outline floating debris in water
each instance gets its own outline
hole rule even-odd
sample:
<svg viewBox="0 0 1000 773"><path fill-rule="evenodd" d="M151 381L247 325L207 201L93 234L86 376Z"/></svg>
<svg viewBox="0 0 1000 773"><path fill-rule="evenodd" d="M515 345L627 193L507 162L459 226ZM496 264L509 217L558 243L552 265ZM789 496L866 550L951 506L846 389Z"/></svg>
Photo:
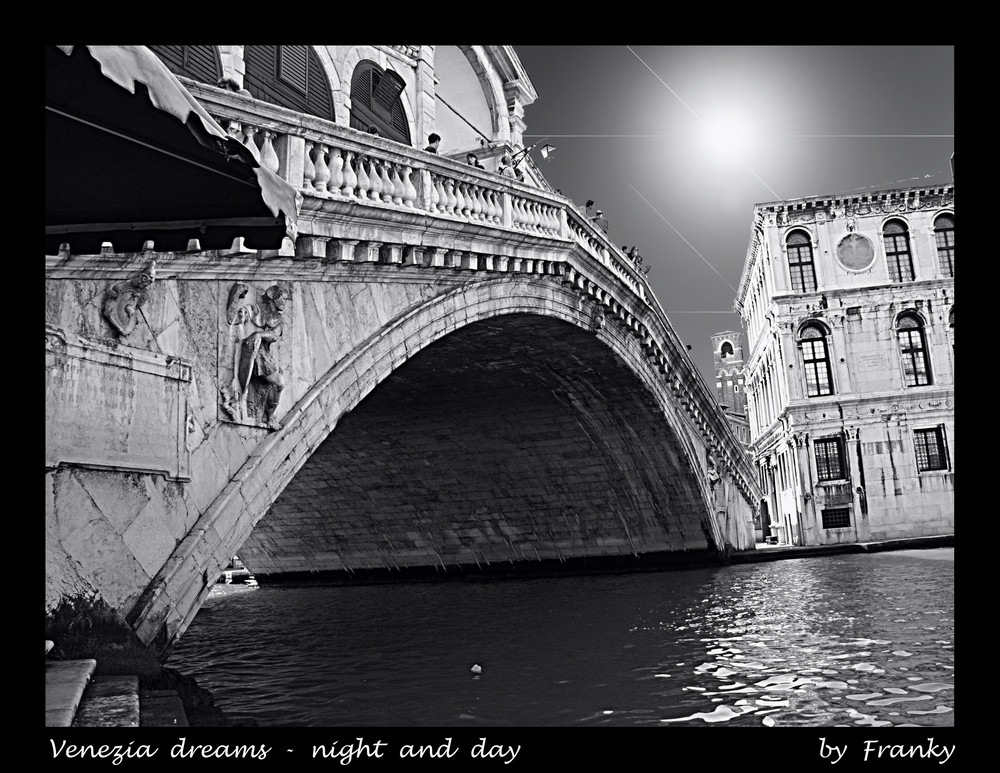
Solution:
<svg viewBox="0 0 1000 773"><path fill-rule="evenodd" d="M470 670L473 674L478 674L482 673L482 667L478 664L473 664Z"/></svg>
<svg viewBox="0 0 1000 773"><path fill-rule="evenodd" d="M893 655L901 657L911 657L913 653L903 650L892 651Z"/></svg>

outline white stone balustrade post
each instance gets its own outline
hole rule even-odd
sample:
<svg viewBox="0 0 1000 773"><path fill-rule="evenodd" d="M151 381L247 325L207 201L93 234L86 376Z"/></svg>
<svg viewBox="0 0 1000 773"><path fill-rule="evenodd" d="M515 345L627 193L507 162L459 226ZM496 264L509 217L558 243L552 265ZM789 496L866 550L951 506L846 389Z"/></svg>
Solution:
<svg viewBox="0 0 1000 773"><path fill-rule="evenodd" d="M511 228L513 223L513 206L512 197L510 193L506 191L501 192L502 210L502 224L504 227Z"/></svg>
<svg viewBox="0 0 1000 773"><path fill-rule="evenodd" d="M307 141L301 137L284 134L276 137L273 147L278 165L277 174L295 188L311 189L311 178L307 187L305 180L306 149Z"/></svg>
<svg viewBox="0 0 1000 773"><path fill-rule="evenodd" d="M357 154L357 170L358 189L357 194L359 199L364 200L368 200L370 191L372 190L372 182L365 168L364 158L361 154Z"/></svg>
<svg viewBox="0 0 1000 773"><path fill-rule="evenodd" d="M405 194L405 187L400 174L399 166L393 163L392 174L392 181L393 187L392 202L397 205L403 205Z"/></svg>
<svg viewBox="0 0 1000 773"><path fill-rule="evenodd" d="M355 190L358 182L352 161L354 157L354 153L348 150L347 152L343 169L344 177L344 182L340 192L347 197L355 197Z"/></svg>
<svg viewBox="0 0 1000 773"><path fill-rule="evenodd" d="M382 190L381 193L383 203L392 203L394 197L395 187L389 172L389 162L380 161Z"/></svg>
<svg viewBox="0 0 1000 773"><path fill-rule="evenodd" d="M326 156L328 149L327 144L320 144L317 148L314 164L315 166L315 175L313 181L313 186L316 192L324 196L328 194L327 187L330 176L330 171L326 161Z"/></svg>
<svg viewBox="0 0 1000 773"><path fill-rule="evenodd" d="M331 160L329 165L331 173L331 177L328 186L328 190L335 195L342 195L342 189L344 182L344 175L343 171L344 161L340 149L335 148L331 150Z"/></svg>
<svg viewBox="0 0 1000 773"><path fill-rule="evenodd" d="M560 237L568 239L573 236L570 229L567 214L565 207L561 207L558 211L558 233Z"/></svg>
<svg viewBox="0 0 1000 773"><path fill-rule="evenodd" d="M404 164L403 171L403 185L404 187L403 202L406 207L414 208L418 199L418 193L411 179L412 171L410 166Z"/></svg>
<svg viewBox="0 0 1000 773"><path fill-rule="evenodd" d="M274 148L273 141L276 135L274 131L267 129L263 131L263 139L260 148L260 155L259 159L262 166L277 175L280 166L279 159Z"/></svg>
<svg viewBox="0 0 1000 773"><path fill-rule="evenodd" d="M315 167L312 159L313 149L315 144L312 140L304 139L303 176L302 188L307 192L312 192L314 189L313 181L315 177Z"/></svg>
<svg viewBox="0 0 1000 773"><path fill-rule="evenodd" d="M251 152L257 161L261 163L261 156L260 151L255 142L254 136L258 130L252 126L246 126L243 130L243 134L244 138L243 143Z"/></svg>

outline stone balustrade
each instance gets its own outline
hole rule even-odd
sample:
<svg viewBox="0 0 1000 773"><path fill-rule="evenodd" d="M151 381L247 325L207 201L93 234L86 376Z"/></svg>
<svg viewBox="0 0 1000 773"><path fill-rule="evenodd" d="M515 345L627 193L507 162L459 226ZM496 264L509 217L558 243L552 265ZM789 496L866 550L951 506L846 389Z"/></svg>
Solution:
<svg viewBox="0 0 1000 773"><path fill-rule="evenodd" d="M523 234L573 242L615 274L644 302L649 302L645 277L604 233L561 196L445 158L257 100L183 78L185 85L231 134L246 144L267 168L301 190L305 198L300 234L310 236L309 212L335 212L340 201L424 214L436 218L511 230Z"/></svg>

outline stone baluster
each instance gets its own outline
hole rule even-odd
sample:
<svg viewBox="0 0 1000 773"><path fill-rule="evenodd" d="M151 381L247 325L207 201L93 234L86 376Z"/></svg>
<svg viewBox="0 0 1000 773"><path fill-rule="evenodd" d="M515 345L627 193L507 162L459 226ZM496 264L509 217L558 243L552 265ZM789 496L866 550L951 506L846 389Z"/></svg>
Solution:
<svg viewBox="0 0 1000 773"><path fill-rule="evenodd" d="M329 166L331 171L331 178L328 185L328 190L337 195L341 195L341 189L344 183L344 175L343 171L344 161L340 149L331 149L331 158Z"/></svg>
<svg viewBox="0 0 1000 773"><path fill-rule="evenodd" d="M486 203L484 198L482 189L478 186L474 186L474 213L476 220L483 221L486 217Z"/></svg>
<svg viewBox="0 0 1000 773"><path fill-rule="evenodd" d="M503 194L497 191L490 191L490 195L494 206L494 222L497 224L502 224L504 220L504 198Z"/></svg>
<svg viewBox="0 0 1000 773"><path fill-rule="evenodd" d="M266 129L263 132L263 141L260 150L260 161L262 166L273 173L277 174L279 169L279 159L274 147L273 141L276 135L274 131Z"/></svg>
<svg viewBox="0 0 1000 773"><path fill-rule="evenodd" d="M404 164L403 169L403 183L404 189L403 198L403 202L406 207L412 208L416 206L417 196L417 191L411 179L412 170L410 166Z"/></svg>
<svg viewBox="0 0 1000 773"><path fill-rule="evenodd" d="M432 212L438 212L442 210L441 201L441 195L439 190L440 178L425 171L430 180L429 189L429 210Z"/></svg>
<svg viewBox="0 0 1000 773"><path fill-rule="evenodd" d="M369 197L372 201L380 202L382 200L383 186L383 182L379 166L379 162L374 158L370 156L367 157L368 163L369 178L371 186L371 191Z"/></svg>
<svg viewBox="0 0 1000 773"><path fill-rule="evenodd" d="M394 204L401 205L403 204L405 193L405 186L401 178L399 170L399 165L393 163L392 168L392 181L393 187L392 200Z"/></svg>
<svg viewBox="0 0 1000 773"><path fill-rule="evenodd" d="M550 206L548 209L550 225L550 230L554 233L558 234L561 230L561 225L559 217L559 211L555 206Z"/></svg>
<svg viewBox="0 0 1000 773"><path fill-rule="evenodd" d="M464 197L462 192L463 184L459 182L454 183L455 203L454 214L457 216L466 216L467 214L465 197Z"/></svg>
<svg viewBox="0 0 1000 773"><path fill-rule="evenodd" d="M521 220L519 205L519 201L516 196L510 195L510 215L511 213L510 227L514 228L518 228Z"/></svg>
<svg viewBox="0 0 1000 773"><path fill-rule="evenodd" d="M446 188L447 196L445 206L445 210L450 214L454 214L456 209L457 199L454 188L454 182L450 179L446 181Z"/></svg>
<svg viewBox="0 0 1000 773"><path fill-rule="evenodd" d="M483 193L485 205L484 208L484 217L489 222L495 222L496 214L496 208L492 192L488 189L484 189Z"/></svg>
<svg viewBox="0 0 1000 773"><path fill-rule="evenodd" d="M520 198L514 198L515 208L515 219L514 223L516 227L522 230L526 230L528 219L524 200Z"/></svg>
<svg viewBox="0 0 1000 773"><path fill-rule="evenodd" d="M313 184L316 191L321 194L327 194L327 188L330 177L330 171L326 161L326 156L328 149L325 144L320 144L316 154L315 165L315 174Z"/></svg>
<svg viewBox="0 0 1000 773"><path fill-rule="evenodd" d="M353 197L358 183L357 176L352 161L355 155L352 151L347 151L343 169L344 177L344 182L341 191L343 195Z"/></svg>
<svg viewBox="0 0 1000 773"><path fill-rule="evenodd" d="M254 157L259 162L261 162L261 153L254 139L257 129L252 126L245 126L243 130L244 139L243 144L250 150Z"/></svg>
<svg viewBox="0 0 1000 773"><path fill-rule="evenodd" d="M311 156L313 149L315 143L311 140L305 140L305 148L303 172L303 188L308 192L314 191L313 181L315 174L315 167Z"/></svg>
<svg viewBox="0 0 1000 773"><path fill-rule="evenodd" d="M358 189L357 194L359 199L366 200L369 198L369 192L372 191L372 182L365 167L364 157L358 154L357 159L357 169Z"/></svg>
<svg viewBox="0 0 1000 773"><path fill-rule="evenodd" d="M385 203L392 203L395 195L395 185L390 174L390 164L386 161L382 161L380 165L381 167L382 193L382 201Z"/></svg>

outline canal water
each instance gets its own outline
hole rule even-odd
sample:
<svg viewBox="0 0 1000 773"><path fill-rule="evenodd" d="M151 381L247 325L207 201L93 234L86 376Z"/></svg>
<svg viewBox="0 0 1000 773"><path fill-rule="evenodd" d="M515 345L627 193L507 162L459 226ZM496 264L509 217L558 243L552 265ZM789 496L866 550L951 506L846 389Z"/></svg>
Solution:
<svg viewBox="0 0 1000 773"><path fill-rule="evenodd" d="M316 587L260 587L208 598L166 664L198 680L233 720L261 726L363 727L700 726L954 727L954 550L950 548L802 558L710 569L563 578Z"/></svg>

